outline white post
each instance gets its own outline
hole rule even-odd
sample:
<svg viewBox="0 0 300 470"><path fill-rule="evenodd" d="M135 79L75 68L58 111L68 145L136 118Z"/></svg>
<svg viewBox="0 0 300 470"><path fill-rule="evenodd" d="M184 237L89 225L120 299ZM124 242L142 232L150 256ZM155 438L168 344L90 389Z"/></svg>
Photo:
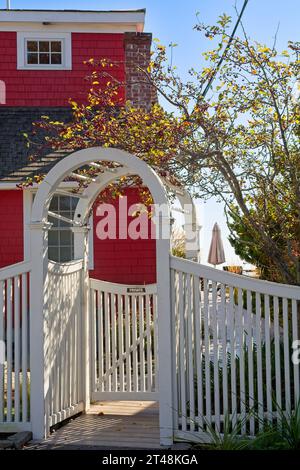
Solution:
<svg viewBox="0 0 300 470"><path fill-rule="evenodd" d="M186 259L197 262L200 262L200 235L201 225L194 223L188 223L186 222L183 227L185 235L185 241Z"/></svg>
<svg viewBox="0 0 300 470"><path fill-rule="evenodd" d="M160 443L165 446L173 444L173 420L172 371L172 361L171 312L170 277L170 240L163 237L170 229L170 216L164 216L160 214L158 222L162 232L157 231L158 235L156 239L157 285L157 293L158 343L158 357L159 399L160 433Z"/></svg>
<svg viewBox="0 0 300 470"><path fill-rule="evenodd" d="M44 309L47 301L46 296L46 283L48 263L48 241L47 243L49 225L42 222L30 223L31 240L32 268L30 276L30 376L30 387L31 391L30 400L30 412L33 437L36 439L41 439L45 437L48 431L45 419L45 398L47 386L46 382L45 365L44 330Z"/></svg>
<svg viewBox="0 0 300 470"><path fill-rule="evenodd" d="M89 314L90 310L89 305L89 272L88 268L89 262L89 226L85 226L81 227L73 227L74 239L74 259L83 259L82 287L81 298L82 332L81 342L82 358L82 387L84 407L85 410L89 409L90 405L90 349L89 326Z"/></svg>

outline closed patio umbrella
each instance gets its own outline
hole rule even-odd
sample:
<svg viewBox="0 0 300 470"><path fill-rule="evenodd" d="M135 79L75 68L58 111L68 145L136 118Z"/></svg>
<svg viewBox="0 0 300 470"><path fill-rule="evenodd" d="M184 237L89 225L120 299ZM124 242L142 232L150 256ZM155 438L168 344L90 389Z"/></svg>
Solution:
<svg viewBox="0 0 300 470"><path fill-rule="evenodd" d="M215 266L221 264L225 262L225 257L223 245L221 237L221 231L217 223L215 223L212 232L212 236L209 253L208 258L208 263L209 263Z"/></svg>

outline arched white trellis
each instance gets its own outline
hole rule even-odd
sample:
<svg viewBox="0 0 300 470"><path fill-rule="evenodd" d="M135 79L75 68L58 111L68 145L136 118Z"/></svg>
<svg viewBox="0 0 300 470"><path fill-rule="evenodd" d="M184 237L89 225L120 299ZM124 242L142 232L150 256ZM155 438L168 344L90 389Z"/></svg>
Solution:
<svg viewBox="0 0 300 470"><path fill-rule="evenodd" d="M60 183L77 169L85 165L101 166L101 162L110 162L120 165L114 169L110 169L106 166L100 176L80 195L75 217L81 222L74 227L75 247L75 257L83 259L84 278L83 303L85 321L83 326L85 332L83 344L83 361L85 365L84 389L85 405L89 405L89 388L88 311L89 307L88 294L88 270L87 266L88 254L87 222L90 209L98 193L105 188L108 184L121 176L138 175L151 193L155 204L161 206L168 207L168 200L164 186L157 174L143 161L123 151L117 149L89 148L72 153L57 163L47 175L39 187L32 207L31 224L32 283L36 288L36 294L33 298L31 307L34 317L32 352L33 360L31 366L32 399L35 404L32 420L32 427L35 437L42 437L45 433L45 401L49 379L44 360L45 348L49 346L44 344L43 333L45 326L43 320L47 302L48 243L47 234L49 226L48 221L48 212L50 203L53 196L59 189ZM170 242L169 238L158 236L156 242L157 261L158 327L159 367L159 391L161 442L166 445L172 443L172 388L170 294ZM170 214L168 209L164 216L161 212L159 218L160 233L167 233L163 228L170 223Z"/></svg>

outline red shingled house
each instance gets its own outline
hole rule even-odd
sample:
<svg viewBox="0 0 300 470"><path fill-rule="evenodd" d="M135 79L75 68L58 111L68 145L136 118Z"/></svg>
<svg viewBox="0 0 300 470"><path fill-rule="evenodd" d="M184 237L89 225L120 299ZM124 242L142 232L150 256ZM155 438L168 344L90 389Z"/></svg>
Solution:
<svg viewBox="0 0 300 470"><path fill-rule="evenodd" d="M28 225L32 202L37 188L19 190L16 185L29 176L47 172L56 163L54 159L42 158L38 161L30 164L23 136L24 131L30 133L34 121L44 114L55 120L67 120L71 118L69 98L77 100L83 98L88 85L84 80L88 72L84 60L106 58L119 61L124 65L118 69L119 78L126 79L126 98L138 106L149 106L151 99L151 90L134 83L132 63L135 57L141 61L141 50L147 62L150 56L151 34L143 33L145 10L123 11L96 11L0 10L0 82L5 90L5 102L0 100L0 268L29 258ZM96 236L97 217L95 208L90 222L93 226L90 238L90 266L92 277L113 282L132 284L146 284L155 282L155 240L99 240ZM49 259L61 262L71 260L73 255L73 233L68 224L55 220L49 235ZM72 197L57 195L51 203L51 210L68 218L72 217L73 204ZM136 192L132 189L128 194L128 204L138 202Z"/></svg>

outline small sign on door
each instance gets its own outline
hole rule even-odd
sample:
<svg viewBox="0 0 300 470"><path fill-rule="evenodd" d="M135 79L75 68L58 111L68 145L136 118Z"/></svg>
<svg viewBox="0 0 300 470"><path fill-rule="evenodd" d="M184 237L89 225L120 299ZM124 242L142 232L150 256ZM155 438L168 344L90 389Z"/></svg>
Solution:
<svg viewBox="0 0 300 470"><path fill-rule="evenodd" d="M143 287L128 287L127 289L127 293L145 293L146 291L147 290Z"/></svg>

